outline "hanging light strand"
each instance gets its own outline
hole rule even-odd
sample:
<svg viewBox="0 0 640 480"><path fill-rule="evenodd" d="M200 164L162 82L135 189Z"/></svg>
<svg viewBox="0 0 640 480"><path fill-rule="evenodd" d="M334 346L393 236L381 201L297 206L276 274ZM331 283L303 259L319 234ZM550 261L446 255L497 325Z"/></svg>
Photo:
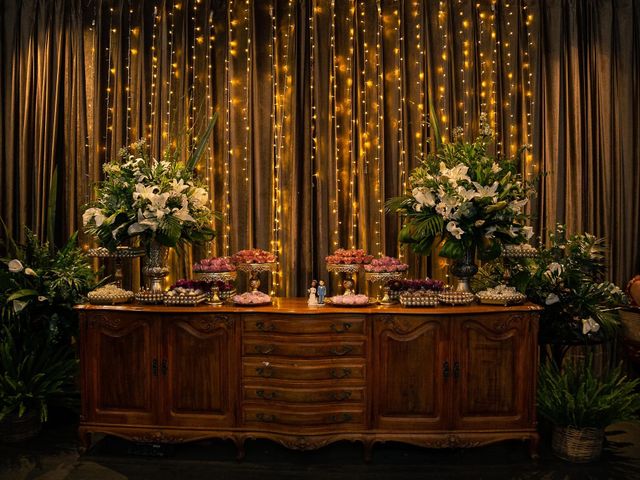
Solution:
<svg viewBox="0 0 640 480"><path fill-rule="evenodd" d="M329 95L329 100L331 115L331 121L333 126L335 174L335 195L332 204L332 212L335 217L332 243L334 248L339 247L340 241L340 210L339 212L340 184L341 181L339 168L340 148L339 126L337 112L337 66L335 37L336 27L336 23L335 0L331 0L330 7L331 24L330 31L330 57L331 61Z"/></svg>
<svg viewBox="0 0 640 480"><path fill-rule="evenodd" d="M107 64L108 70L106 92L106 114L104 144L103 148L105 157L104 160L109 162L109 157L111 152L109 148L111 138L110 133L112 133L113 127L113 115L112 108L110 104L111 100L111 84L112 86L111 77L113 76L115 82L115 75L116 71L114 67L112 69L111 56L112 34L116 32L116 30L113 26L113 17L114 7L109 7L109 26L108 45L106 48Z"/></svg>

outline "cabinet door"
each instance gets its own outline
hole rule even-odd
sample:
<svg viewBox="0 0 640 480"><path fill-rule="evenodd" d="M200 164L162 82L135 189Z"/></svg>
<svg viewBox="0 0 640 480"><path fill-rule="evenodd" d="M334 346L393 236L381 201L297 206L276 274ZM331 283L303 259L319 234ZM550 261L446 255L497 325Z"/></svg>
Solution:
<svg viewBox="0 0 640 480"><path fill-rule="evenodd" d="M137 313L114 312L89 312L84 315L83 326L86 330L82 347L86 349L82 354L85 364L83 368L86 408L83 408L88 421L100 423L146 425L155 423L158 406L156 401L158 377L158 332L159 326L154 320Z"/></svg>
<svg viewBox="0 0 640 480"><path fill-rule="evenodd" d="M235 345L235 329L232 317L227 315L200 315L193 317L182 316L178 317L165 317L164 322L165 345L161 368L165 389L164 423L171 426L209 427L232 426L234 419L233 408L237 383L230 379L238 376L237 365L233 357L237 349Z"/></svg>
<svg viewBox="0 0 640 480"><path fill-rule="evenodd" d="M501 428L514 428L531 426L534 415L533 411L537 365L537 359L535 318L527 314L498 313L491 315L466 316L452 317L453 338L455 338L453 374L455 386L455 398L454 417L457 428L468 429Z"/></svg>
<svg viewBox="0 0 640 480"><path fill-rule="evenodd" d="M444 317L424 317L407 315L374 318L374 354L376 358L373 379L374 393L373 398L374 428L401 430L432 430L444 428L448 423L448 401L450 397L451 367L447 358L448 346L448 319Z"/></svg>

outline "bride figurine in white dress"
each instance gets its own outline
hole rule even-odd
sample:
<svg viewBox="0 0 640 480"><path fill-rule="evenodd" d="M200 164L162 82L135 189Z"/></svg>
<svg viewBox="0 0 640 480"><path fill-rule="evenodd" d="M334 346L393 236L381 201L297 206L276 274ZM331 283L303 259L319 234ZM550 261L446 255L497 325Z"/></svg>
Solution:
<svg viewBox="0 0 640 480"><path fill-rule="evenodd" d="M308 290L309 295L308 300L308 302L307 302L309 306L316 306L318 305L317 294L317 281L313 280L311 284L311 286Z"/></svg>

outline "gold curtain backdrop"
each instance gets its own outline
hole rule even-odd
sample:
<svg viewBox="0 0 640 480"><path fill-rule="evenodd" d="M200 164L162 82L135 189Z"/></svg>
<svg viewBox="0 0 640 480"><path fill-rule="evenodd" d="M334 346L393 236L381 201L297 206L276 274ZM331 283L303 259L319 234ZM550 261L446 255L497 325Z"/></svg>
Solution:
<svg viewBox="0 0 640 480"><path fill-rule="evenodd" d="M91 199L92 185L101 178L101 164L117 155L120 146L145 136L157 157L170 145L188 156L215 111L219 119L199 171L209 184L213 206L224 218L214 223L219 235L210 245L173 262L172 279L185 275L194 257L229 254L243 248L258 247L277 252L281 264L273 288L278 295L303 295L311 278L328 278L323 258L337 247L361 247L374 254L399 255L410 263L412 275L447 278L445 263L415 256L397 244L398 219L383 212L384 201L405 191L409 172L429 150L432 110L445 137L458 125L470 139L477 131L478 114L486 111L498 135L498 153L511 154L520 144L534 144L522 169L527 176L546 171L539 196L530 207L538 227L545 229L566 221L571 231L587 229L611 241L611 277L620 284L640 268L638 245L639 194L640 6L632 0L423 1L411 0L165 0L161 1L105 0L6 1L0 9L3 30L0 36L0 97L4 111L0 117L0 213L15 234L26 224L42 234L53 226L60 240L81 227L81 206ZM46 217L53 170L57 171L56 223Z"/></svg>

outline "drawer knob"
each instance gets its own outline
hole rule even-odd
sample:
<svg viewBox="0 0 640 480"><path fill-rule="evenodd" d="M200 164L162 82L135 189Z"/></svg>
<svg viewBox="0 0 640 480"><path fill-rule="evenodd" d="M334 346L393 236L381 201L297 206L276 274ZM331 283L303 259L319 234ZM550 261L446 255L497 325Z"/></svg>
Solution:
<svg viewBox="0 0 640 480"><path fill-rule="evenodd" d="M352 420L352 415L348 413L343 413L339 415L332 415L329 419L331 423L343 423L348 422Z"/></svg>
<svg viewBox="0 0 640 480"><path fill-rule="evenodd" d="M348 322L342 322L342 326L340 327L336 326L336 324L331 324L330 328L333 332L338 333L344 333L349 331L352 326L352 324Z"/></svg>
<svg viewBox="0 0 640 480"><path fill-rule="evenodd" d="M256 328L261 331L274 331L275 329L275 325L271 323L266 323L262 321L258 321L260 322L256 322Z"/></svg>
<svg viewBox="0 0 640 480"><path fill-rule="evenodd" d="M352 393L351 391L343 391L339 392L332 392L331 396L332 400L339 401L343 401L348 399L351 397Z"/></svg>
<svg viewBox="0 0 640 480"><path fill-rule="evenodd" d="M257 390L256 393L257 397L268 400L276 398L277 395L276 392L266 392L263 390Z"/></svg>
<svg viewBox="0 0 640 480"><path fill-rule="evenodd" d="M340 370L333 369L330 371L330 375L334 378L338 379L347 378L351 375L351 369L347 368L344 368Z"/></svg>
<svg viewBox="0 0 640 480"><path fill-rule="evenodd" d="M256 345L254 348L257 353L264 354L269 354L274 352L275 350L275 345Z"/></svg>
<svg viewBox="0 0 640 480"><path fill-rule="evenodd" d="M256 369L256 373L260 376L265 378L269 378L273 376L274 373L273 368L269 367L257 367Z"/></svg>
<svg viewBox="0 0 640 480"><path fill-rule="evenodd" d="M347 355L349 353L353 350L352 346L346 345L348 346L339 347L335 347L329 350L329 351L332 355L341 356Z"/></svg>
<svg viewBox="0 0 640 480"><path fill-rule="evenodd" d="M256 419L262 422L266 422L268 423L273 422L277 420L277 418L274 414L257 413L256 415Z"/></svg>
<svg viewBox="0 0 640 480"><path fill-rule="evenodd" d="M458 361L454 362L453 371L453 376L455 380L458 380L460 376L460 365Z"/></svg>

